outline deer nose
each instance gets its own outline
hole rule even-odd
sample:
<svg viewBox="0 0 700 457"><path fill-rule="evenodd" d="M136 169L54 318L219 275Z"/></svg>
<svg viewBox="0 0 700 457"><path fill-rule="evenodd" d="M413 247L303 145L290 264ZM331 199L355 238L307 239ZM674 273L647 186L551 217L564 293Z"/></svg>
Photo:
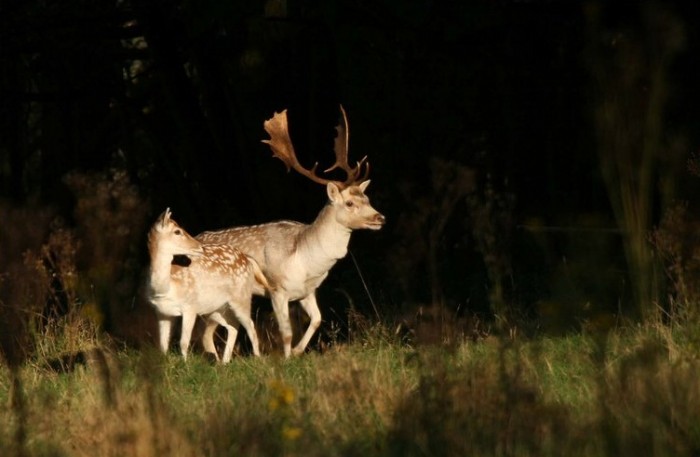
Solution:
<svg viewBox="0 0 700 457"><path fill-rule="evenodd" d="M384 224L386 220L385 216L380 213L377 213L374 217L374 222L381 224Z"/></svg>

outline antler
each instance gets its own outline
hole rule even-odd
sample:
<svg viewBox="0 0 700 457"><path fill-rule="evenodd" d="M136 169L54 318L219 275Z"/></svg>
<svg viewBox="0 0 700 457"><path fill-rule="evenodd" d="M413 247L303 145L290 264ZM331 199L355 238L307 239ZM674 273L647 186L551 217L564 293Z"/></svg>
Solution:
<svg viewBox="0 0 700 457"><path fill-rule="evenodd" d="M270 136L270 140L262 140L262 142L268 144L272 150L273 156L278 158L284 162L288 171L292 169L313 181L323 185L333 182L343 188L348 186L358 181L363 165L366 165L364 176L359 181L366 181L369 171L369 165L366 161L366 156L357 163L356 167L351 168L348 163L348 141L349 137L346 114L341 104L340 108L342 114L341 123L336 127L337 133L334 149L336 157L336 162L323 172L329 172L337 168L344 170L348 178L343 182L322 178L316 174L318 162L310 169L305 168L298 162L288 130L287 110L278 113L274 113L273 117L264 122L264 128Z"/></svg>
<svg viewBox="0 0 700 457"><path fill-rule="evenodd" d="M343 184L348 185L358 181L359 176L362 170L362 166L366 165L365 175L359 181L365 181L369 173L369 164L366 156L361 159L354 168L350 167L348 161L349 137L349 129L345 110L341 103L340 110L342 115L340 124L336 127L337 135L334 142L334 149L336 157L336 162L329 168L324 171L326 173L338 168L344 170L348 177Z"/></svg>
<svg viewBox="0 0 700 457"><path fill-rule="evenodd" d="M288 130L287 109L279 113L275 112L272 118L265 121L264 126L265 130L270 136L270 140L262 140L262 142L268 144L272 150L273 156L282 160L287 167L288 172L291 168L315 182L324 185L331 181L320 177L316 174L317 162L310 170L305 168L298 162Z"/></svg>

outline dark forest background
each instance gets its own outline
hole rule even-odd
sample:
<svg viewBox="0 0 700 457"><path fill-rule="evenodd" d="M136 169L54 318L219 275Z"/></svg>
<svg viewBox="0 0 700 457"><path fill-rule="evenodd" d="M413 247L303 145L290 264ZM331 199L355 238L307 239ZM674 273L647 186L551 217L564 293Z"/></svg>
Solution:
<svg viewBox="0 0 700 457"><path fill-rule="evenodd" d="M291 134L301 163L330 165L339 103L349 114L351 158L370 157L371 203L388 218L382 231L353 234L351 254L334 268L319 292L326 333L344 325L350 308L367 317L409 323L437 308L441 317L462 322L534 322L535 328L558 332L615 322L622 316L639 319L661 311L667 318L691 310L695 302L695 226L700 106L698 67L700 5L695 2L634 2L515 0L435 1L174 0L2 0L0 11L0 292L6 324L27 309L62 309L75 304L115 335L137 340L151 312L137 292L147 263L146 230L166 206L189 232L282 219L311 222L327 199L323 188L286 169L260 140L266 137L261 124L276 111L289 108Z"/></svg>

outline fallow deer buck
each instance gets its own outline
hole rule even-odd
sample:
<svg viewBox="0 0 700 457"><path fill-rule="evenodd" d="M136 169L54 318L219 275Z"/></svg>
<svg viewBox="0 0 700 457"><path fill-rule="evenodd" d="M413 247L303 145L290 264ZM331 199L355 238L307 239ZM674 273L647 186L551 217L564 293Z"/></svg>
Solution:
<svg viewBox="0 0 700 457"><path fill-rule="evenodd" d="M197 315L204 316L209 325L223 325L228 329L228 335L222 361L226 363L231 360L239 323L245 328L251 342L254 355L259 356L258 339L251 316L252 292L255 284L267 289L269 284L256 262L233 246L212 244L203 245L191 236L174 221L168 208L155 222L148 235L148 246L151 259L148 286L148 298L155 308L158 317L160 349L165 353L168 348L172 326L177 316L182 316L182 326L180 344L181 355L186 359L193 328ZM172 263L175 255L187 255L190 264ZM205 351L212 352L219 359L212 341L212 345L205 345Z"/></svg>
<svg viewBox="0 0 700 457"><path fill-rule="evenodd" d="M386 218L372 207L365 192L370 182L367 178L370 169L365 157L352 168L348 163L348 131L346 114L341 105L341 123L336 128L335 150L336 162L324 172L340 169L346 173L347 179L343 182L322 178L316 174L318 162L310 169L304 168L298 161L289 134L286 110L274 114L272 118L264 122L264 127L271 139L262 141L270 146L274 156L282 160L287 166L315 182L326 186L329 201L311 225L287 220L258 225L238 227L202 233L195 238L204 243L223 243L235 246L256 260L273 288L269 293L284 345L285 357L302 354L322 321L315 293L335 263L346 255L351 234L354 229L380 230ZM310 322L302 338L292 351L292 331L289 314L289 302L299 300L301 305L310 318ZM210 321L203 335L206 347L213 347L213 336L217 323ZM254 294L265 295L265 291L260 287L255 287Z"/></svg>

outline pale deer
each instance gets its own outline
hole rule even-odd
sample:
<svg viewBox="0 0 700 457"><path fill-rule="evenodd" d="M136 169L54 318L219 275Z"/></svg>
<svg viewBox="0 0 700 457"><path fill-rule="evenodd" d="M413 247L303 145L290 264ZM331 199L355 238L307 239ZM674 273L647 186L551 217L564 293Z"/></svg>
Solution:
<svg viewBox="0 0 700 457"><path fill-rule="evenodd" d="M350 237L354 229L380 230L386 218L372 207L365 192L370 181L366 179L370 168L365 157L352 168L348 163L348 131L346 114L341 106L341 124L336 127L338 133L335 140L336 162L324 172L338 168L346 172L347 178L344 182L325 179L316 174L317 163L310 169L304 168L298 161L289 135L286 110L274 114L272 118L264 122L264 128L270 136L270 140L262 140L272 148L273 156L282 160L287 166L315 182L325 186L329 200L312 224L289 221L279 221L259 225L238 227L201 233L195 238L204 243L224 243L236 246L257 261L274 290L266 291L259 286L254 289L254 294L270 296L284 346L285 357L302 354L321 322L321 313L318 306L315 292L336 262L347 254ZM292 351L292 331L289 314L289 302L298 300L310 319L310 323L302 337ZM203 336L205 347L213 347L212 339L217 323L210 321ZM360 179L363 167L366 171Z"/></svg>
<svg viewBox="0 0 700 457"><path fill-rule="evenodd" d="M260 285L263 289L270 286L256 262L233 246L212 244L203 245L184 230L172 219L170 210L166 209L152 226L148 236L148 245L150 257L150 266L148 286L148 298L155 308L158 316L160 349L167 353L172 326L178 316L182 316L180 347L182 356L186 359L194 323L198 314L214 325L223 325L228 329L228 335L222 361L226 363L230 361L239 323L245 328L251 342L254 355L259 356L258 339L251 316L251 304L254 285ZM188 262L173 262L175 256L187 256ZM219 359L212 344L205 344L205 350L213 353Z"/></svg>

